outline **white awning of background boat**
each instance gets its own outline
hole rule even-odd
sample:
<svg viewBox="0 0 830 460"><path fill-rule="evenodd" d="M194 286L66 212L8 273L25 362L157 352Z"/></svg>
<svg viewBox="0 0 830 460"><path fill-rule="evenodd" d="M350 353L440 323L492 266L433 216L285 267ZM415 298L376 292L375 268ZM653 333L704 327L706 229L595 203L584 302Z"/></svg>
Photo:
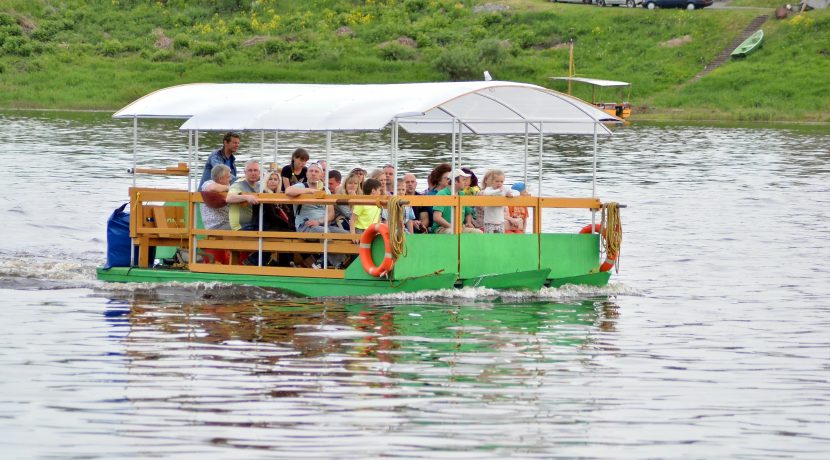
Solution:
<svg viewBox="0 0 830 460"><path fill-rule="evenodd" d="M497 81L347 85L299 84L215 83L191 84L165 88L144 96L117 112L113 118L160 118L187 119L180 129L211 131L222 130L342 131L382 130L397 117L402 128L413 133L452 133L454 119L461 120L464 132L479 134L524 134L527 122L529 134L539 133L540 125L544 134L595 134L605 135L611 132L599 122L620 120L579 99L535 85Z"/></svg>
<svg viewBox="0 0 830 460"><path fill-rule="evenodd" d="M588 84L601 87L623 87L630 86L630 83L626 82L618 81L595 79L590 78L574 77L550 77L551 80L574 81Z"/></svg>

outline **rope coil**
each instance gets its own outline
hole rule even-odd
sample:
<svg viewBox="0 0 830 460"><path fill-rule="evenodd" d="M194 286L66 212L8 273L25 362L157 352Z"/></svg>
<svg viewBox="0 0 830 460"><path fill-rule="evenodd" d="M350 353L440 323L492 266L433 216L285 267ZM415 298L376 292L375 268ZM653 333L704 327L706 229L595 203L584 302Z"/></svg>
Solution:
<svg viewBox="0 0 830 460"><path fill-rule="evenodd" d="M391 250L392 257L396 259L400 256L406 257L407 253L404 228L403 226L404 222L405 212L399 196L396 195L389 198L388 205L388 222Z"/></svg>
<svg viewBox="0 0 830 460"><path fill-rule="evenodd" d="M604 249L607 255L617 261L615 265L615 272L619 273L619 257L621 248L622 234L623 233L619 209L619 204L615 202L608 202L605 211L603 214L602 230L601 232Z"/></svg>

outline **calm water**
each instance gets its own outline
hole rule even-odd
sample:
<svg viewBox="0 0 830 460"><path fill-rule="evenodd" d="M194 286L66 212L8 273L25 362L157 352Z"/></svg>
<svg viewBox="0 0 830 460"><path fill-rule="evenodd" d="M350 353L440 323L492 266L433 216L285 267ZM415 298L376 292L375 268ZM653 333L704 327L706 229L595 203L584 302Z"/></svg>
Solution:
<svg viewBox="0 0 830 460"><path fill-rule="evenodd" d="M186 286L103 285L94 279L94 267L104 261L106 218L127 196L132 137L129 125L101 115L0 114L0 138L7 151L6 182L0 190L0 444L5 458L376 458L827 458L830 453L830 235L830 134L825 130L659 126L627 126L601 145L599 197L625 203L621 270L604 289L553 288L532 296L475 290L394 298L297 300L259 289L210 285ZM590 139L548 140L543 191L553 195L590 195ZM160 167L180 161L188 143L172 124L143 123L139 148L142 165ZM508 170L508 183L521 176L522 139L469 139L463 143L478 172L495 165ZM386 162L388 132L362 137L335 135L334 167L379 166ZM406 169L419 171L422 185L429 165L448 157L447 139L402 137ZM320 153L323 137L282 135L278 163L282 164L298 144ZM550 215L545 227L576 232L589 216L572 212ZM244 136L240 159L261 155L257 134ZM184 179L159 178L141 184L184 186ZM203 155L217 140L216 136L201 137Z"/></svg>

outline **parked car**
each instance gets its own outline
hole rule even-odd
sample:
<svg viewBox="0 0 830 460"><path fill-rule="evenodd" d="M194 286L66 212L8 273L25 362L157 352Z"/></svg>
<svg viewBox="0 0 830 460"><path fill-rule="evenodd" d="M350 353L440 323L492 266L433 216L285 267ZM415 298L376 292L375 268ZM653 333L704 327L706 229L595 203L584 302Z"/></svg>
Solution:
<svg viewBox="0 0 830 460"><path fill-rule="evenodd" d="M707 7L713 5L713 0L643 0L642 4L644 8L653 9L657 7L664 8L684 8L691 10Z"/></svg>
<svg viewBox="0 0 830 460"><path fill-rule="evenodd" d="M597 6L625 6L631 8L635 7L643 1L641 0L596 0Z"/></svg>

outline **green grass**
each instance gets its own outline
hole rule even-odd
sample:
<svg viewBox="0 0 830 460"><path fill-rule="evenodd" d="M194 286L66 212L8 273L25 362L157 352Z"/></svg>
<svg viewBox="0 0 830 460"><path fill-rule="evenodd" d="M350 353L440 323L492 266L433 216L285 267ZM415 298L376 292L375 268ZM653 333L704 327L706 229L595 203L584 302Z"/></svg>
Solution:
<svg viewBox="0 0 830 460"><path fill-rule="evenodd" d="M0 5L0 107L114 110L155 89L184 83L224 81L346 83L432 81L480 79L485 69L501 80L523 81L563 90L567 87L547 77L568 73L568 43L573 42L577 75L632 82L631 103L640 110L634 117L686 119L828 121L830 110L830 56L830 11L815 11L782 21L770 20L764 26L767 36L762 49L742 61L728 63L695 84L684 84L714 58L758 13L771 13L770 0L733 0L744 5L765 8L707 9L697 11L606 8L532 0L490 1L511 7L506 11L474 13L473 8L489 2L445 0L310 0L305 2L220 0L63 0L58 8L52 0L7 0ZM590 100L590 88L574 86L575 95ZM681 45L668 48L667 41L686 37ZM417 46L399 43L399 36L413 39Z"/></svg>

